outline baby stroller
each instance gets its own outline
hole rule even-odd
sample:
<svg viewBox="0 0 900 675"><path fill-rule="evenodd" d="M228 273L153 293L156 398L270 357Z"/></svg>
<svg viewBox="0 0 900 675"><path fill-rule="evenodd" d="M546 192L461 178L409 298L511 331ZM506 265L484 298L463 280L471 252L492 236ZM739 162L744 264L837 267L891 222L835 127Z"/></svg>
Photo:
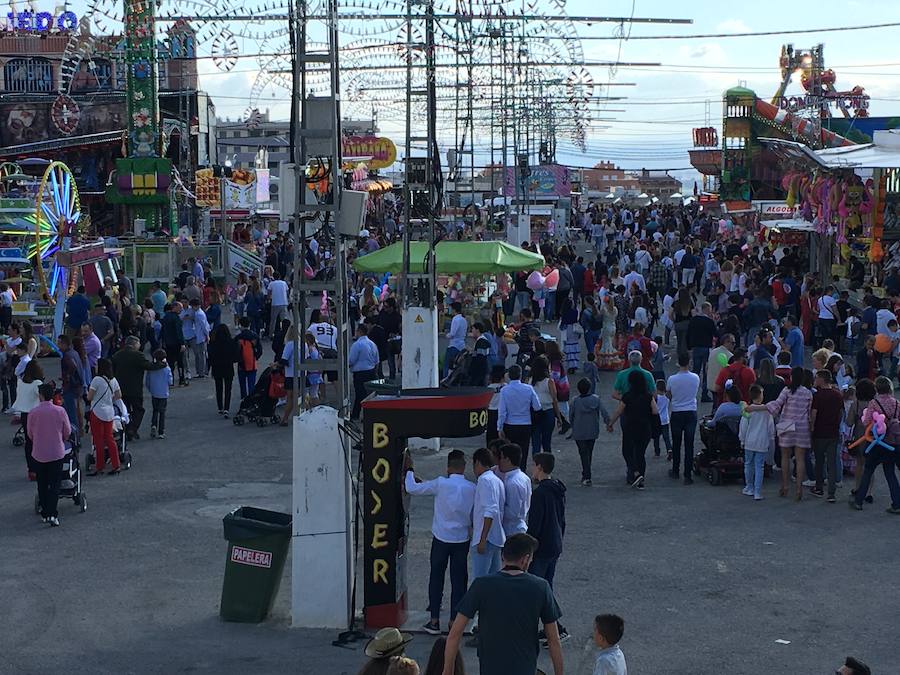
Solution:
<svg viewBox="0 0 900 675"><path fill-rule="evenodd" d="M119 454L120 465L122 469L127 470L131 468L133 458L131 453L127 449L127 436L125 429L130 419L128 414L127 409L122 400L116 400L114 406L116 410L116 414L113 420L113 431L114 439L118 448ZM93 449L86 455L86 467L89 473L93 470L96 462L96 456ZM105 463L109 464L108 457Z"/></svg>
<svg viewBox="0 0 900 675"><path fill-rule="evenodd" d="M63 458L62 473L58 495L60 499L72 499L75 505L79 507L82 513L86 511L88 506L86 495L82 490L81 471L77 448L67 443L68 454ZM41 515L41 508L39 497L36 493L34 501L35 514Z"/></svg>
<svg viewBox="0 0 900 675"><path fill-rule="evenodd" d="M740 417L727 417L717 422L715 426L711 426L712 416L706 416L700 422L700 438L705 447L695 456L693 470L696 475L705 474L708 481L714 485L718 485L727 480L741 479L743 475L743 453L739 437Z"/></svg>
<svg viewBox="0 0 900 675"><path fill-rule="evenodd" d="M246 421L255 422L258 427L265 427L269 422L276 424L280 422L280 417L274 413L279 400L284 396L284 377L283 370L277 366L270 366L264 370L251 392L242 400L238 411L233 417L233 424L241 427Z"/></svg>

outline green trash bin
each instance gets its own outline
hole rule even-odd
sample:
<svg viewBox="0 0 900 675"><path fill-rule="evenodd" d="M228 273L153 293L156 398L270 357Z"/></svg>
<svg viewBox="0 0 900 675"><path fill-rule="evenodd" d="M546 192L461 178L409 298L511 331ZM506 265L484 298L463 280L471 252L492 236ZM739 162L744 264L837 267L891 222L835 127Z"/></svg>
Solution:
<svg viewBox="0 0 900 675"><path fill-rule="evenodd" d="M247 622L262 622L270 611L279 588L292 532L292 515L251 507L240 507L223 517L224 536L228 543L228 547L219 616L226 621Z"/></svg>

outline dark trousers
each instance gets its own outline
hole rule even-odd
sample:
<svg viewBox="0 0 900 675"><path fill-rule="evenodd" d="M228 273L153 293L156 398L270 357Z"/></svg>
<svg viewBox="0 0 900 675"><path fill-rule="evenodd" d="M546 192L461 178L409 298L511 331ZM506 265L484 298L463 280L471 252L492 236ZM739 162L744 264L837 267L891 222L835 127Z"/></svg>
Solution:
<svg viewBox="0 0 900 675"><path fill-rule="evenodd" d="M257 372L256 370L248 371L238 370L238 378L242 401L252 392L255 385Z"/></svg>
<svg viewBox="0 0 900 675"><path fill-rule="evenodd" d="M670 425L666 424L664 425L660 424L658 431L653 434L654 449L654 453L657 457L661 455L660 438L664 441L667 453L672 451L672 447L670 431Z"/></svg>
<svg viewBox="0 0 900 675"><path fill-rule="evenodd" d="M467 565L469 542L453 543L447 543L433 537L430 558L429 597L429 610L432 621L439 621L443 595L445 574L449 561L451 588L450 621L454 620L459 602L467 590L468 576Z"/></svg>
<svg viewBox="0 0 900 675"><path fill-rule="evenodd" d="M672 435L672 472L677 475L680 469L682 454L682 437L684 442L684 477L690 478L693 466L693 452L695 432L697 427L697 411L680 411L670 413L670 427Z"/></svg>
<svg viewBox="0 0 900 675"><path fill-rule="evenodd" d="M174 374L176 367L179 384L183 384L185 381L184 362L184 353L181 349L181 346L166 346L165 350L167 355L167 361Z"/></svg>
<svg viewBox="0 0 900 675"><path fill-rule="evenodd" d="M80 441L80 436L82 429L79 428L77 412L78 400L79 395L75 392L63 389L62 396L63 406L69 419L72 431L71 437L73 444L78 445Z"/></svg>
<svg viewBox="0 0 900 675"><path fill-rule="evenodd" d="M21 424L24 431L24 451L26 460L27 470L32 473L37 472L35 467L36 463L32 456L32 450L33 446L32 441L27 432L27 423L28 413L20 413Z"/></svg>
<svg viewBox="0 0 900 675"><path fill-rule="evenodd" d="M63 459L49 462L33 462L35 469L39 501L41 508L41 516L46 518L59 516L57 510L59 486L61 478Z"/></svg>
<svg viewBox="0 0 900 675"><path fill-rule="evenodd" d="M486 445L489 445L491 442L499 437L499 433L497 429L498 411L488 409L488 418L486 432Z"/></svg>
<svg viewBox="0 0 900 675"><path fill-rule="evenodd" d="M865 464L859 487L855 493L856 504L862 505L866 496L875 470L881 465L888 485L891 497L891 505L895 508L900 508L900 487L895 470L895 452L890 452L876 445L865 457Z"/></svg>
<svg viewBox="0 0 900 675"><path fill-rule="evenodd" d="M167 405L167 398L158 398L152 397L152 405L151 426L156 427L157 429L157 433L161 435L165 433L165 420Z"/></svg>
<svg viewBox="0 0 900 675"><path fill-rule="evenodd" d="M137 434L142 422L145 411L143 404L143 396L123 396L123 401L129 414L130 420L126 428L127 435L131 437Z"/></svg>
<svg viewBox="0 0 900 675"><path fill-rule="evenodd" d="M555 428L556 419L555 412L552 408L550 409L533 412L532 439L532 450L534 453L543 452L551 453L552 439L552 435Z"/></svg>
<svg viewBox="0 0 900 675"><path fill-rule="evenodd" d="M587 440L575 440L581 462L582 472L582 480L591 480L592 476L592 458L593 450L595 445L596 439L591 439Z"/></svg>
<svg viewBox="0 0 900 675"><path fill-rule="evenodd" d="M550 587L553 588L553 581L558 560L558 557L553 557L533 558L528 570L530 574L537 576L546 580Z"/></svg>
<svg viewBox="0 0 900 675"><path fill-rule="evenodd" d="M812 443L815 460L814 474L816 483L816 488L822 491L823 485L825 469L827 465L828 490L828 497L834 497L836 493L836 484L839 476L837 466L837 452L838 438L825 439L813 438Z"/></svg>
<svg viewBox="0 0 900 675"><path fill-rule="evenodd" d="M5 410L11 407L15 403L17 381L15 377L10 378L2 377L0 380L0 391L2 391L2 409Z"/></svg>
<svg viewBox="0 0 900 675"><path fill-rule="evenodd" d="M376 379L376 369L360 371L353 372L354 400L351 412L351 419L358 419L361 411L361 404L367 393L365 387L365 383Z"/></svg>
<svg viewBox="0 0 900 675"><path fill-rule="evenodd" d="M12 320L12 306L5 306L0 308L0 330L2 330L3 334L7 334L7 332L11 324Z"/></svg>
<svg viewBox="0 0 900 675"><path fill-rule="evenodd" d="M647 430L639 430L623 428L622 443L622 452L626 463L627 473L627 479L630 484L639 476L644 476L646 469L646 460L645 455L646 449L650 441L649 422Z"/></svg>
<svg viewBox="0 0 900 675"><path fill-rule="evenodd" d="M520 467L523 471L526 470L529 447L532 435L532 425L516 425L504 424L503 431L506 438L509 442L518 445L522 451Z"/></svg>
<svg viewBox="0 0 900 675"><path fill-rule="evenodd" d="M232 389L233 385L233 377L222 377L214 376L217 406L217 410L222 411L230 411Z"/></svg>

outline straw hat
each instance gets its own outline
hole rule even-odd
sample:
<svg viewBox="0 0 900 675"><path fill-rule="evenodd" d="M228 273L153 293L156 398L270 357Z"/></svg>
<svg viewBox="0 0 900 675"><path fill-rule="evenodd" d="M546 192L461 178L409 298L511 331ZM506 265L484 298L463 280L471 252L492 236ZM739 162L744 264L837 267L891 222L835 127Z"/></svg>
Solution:
<svg viewBox="0 0 900 675"><path fill-rule="evenodd" d="M367 644L365 648L365 655L371 658L385 658L396 655L401 653L406 644L411 641L412 635L401 633L397 628L391 627L380 629L376 634Z"/></svg>

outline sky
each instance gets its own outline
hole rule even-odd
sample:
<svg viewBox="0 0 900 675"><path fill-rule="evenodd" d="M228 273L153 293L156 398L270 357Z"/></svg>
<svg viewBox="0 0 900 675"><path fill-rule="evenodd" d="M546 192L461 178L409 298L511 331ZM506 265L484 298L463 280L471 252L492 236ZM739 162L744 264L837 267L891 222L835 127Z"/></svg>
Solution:
<svg viewBox="0 0 900 675"><path fill-rule="evenodd" d="M691 129L702 125L721 126L721 97L723 90L741 83L755 90L761 97L770 98L779 84L778 60L782 43L791 42L800 49L824 42L826 65L836 71L839 89L862 85L871 96L871 116L900 114L900 58L896 51L900 27L867 30L756 37L721 37L672 40L638 38L648 36L814 29L900 21L900 3L895 0L818 0L804 3L775 0L723 3L718 0L698 0L678 6L669 0L531 0L536 13L558 13L556 2L563 2L569 16L603 15L692 19L693 25L632 25L628 41L589 39L612 36L617 25L608 23L577 24L585 60L661 62L662 68L619 67L613 78L605 66L588 67L595 82L634 83L638 86L609 87L608 95L629 97L624 101L611 102L606 106L622 112L596 113L612 120L594 124L587 138L587 152L582 153L566 138L559 138L557 157L562 164L589 167L605 159L627 169L671 169L674 175L690 176L687 152L692 143ZM236 37L235 43L242 56L230 73L222 73L209 58L200 62L201 86L211 94L220 117L240 118L252 100L261 109L269 108L273 118L287 118L290 92L282 87L270 85L253 94L262 62L274 71L288 66L283 56L246 58L255 53L283 54L286 50L286 36L277 34L262 42ZM381 130L402 146L401 103L384 101L394 110L382 110ZM368 83L391 82L391 74L368 75ZM209 55L213 40L200 43L200 55ZM253 29L279 30L273 23L252 24ZM359 36L343 36L342 44L361 44ZM99 0L101 6L121 7L121 0ZM378 36L390 40L400 39L395 29ZM341 6L365 4L362 0L341 0ZM788 93L801 93L799 82L794 83ZM199 0L214 7L220 7L219 0ZM69 4L79 12L81 0ZM235 0L225 0L233 6L245 6ZM475 138L478 145L488 144L484 138Z"/></svg>

